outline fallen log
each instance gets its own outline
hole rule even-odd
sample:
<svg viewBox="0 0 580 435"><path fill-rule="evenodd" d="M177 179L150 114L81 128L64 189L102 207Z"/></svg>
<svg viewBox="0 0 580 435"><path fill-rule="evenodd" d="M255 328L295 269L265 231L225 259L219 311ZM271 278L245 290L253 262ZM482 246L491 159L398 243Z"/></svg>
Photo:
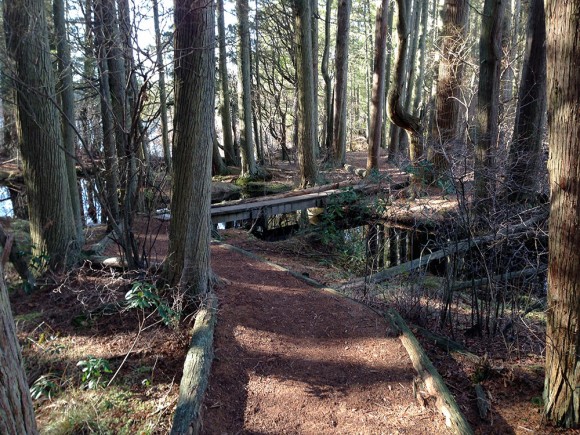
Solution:
<svg viewBox="0 0 580 435"><path fill-rule="evenodd" d="M436 406L445 417L446 421L446 425L452 429L454 433L465 435L473 434L473 431L444 382L413 334L397 311L393 309L389 309L384 315L400 332L400 340L407 351L414 367L417 372L422 379L427 391L436 401Z"/></svg>
<svg viewBox="0 0 580 435"><path fill-rule="evenodd" d="M192 333L189 349L185 361L176 410L174 415L172 428L170 433L173 435L198 434L201 429L200 409L208 382L210 369L213 357L213 337L217 314L217 298L211 291L207 296L204 306L198 311Z"/></svg>
<svg viewBox="0 0 580 435"><path fill-rule="evenodd" d="M439 250L418 258L387 269L368 276L354 279L340 287L342 289L361 286L369 283L379 283L401 274L406 273L427 265L432 261L444 258L450 255L465 252L482 244L496 241L500 238L510 237L516 235L520 236L536 230L529 228L540 222L546 218L547 214L542 214L520 224L505 228L493 234L486 235L472 239L465 239L457 242L451 243Z"/></svg>
<svg viewBox="0 0 580 435"><path fill-rule="evenodd" d="M480 363L481 359L480 357L468 351L464 346L459 343L444 336L436 334L426 329L416 325L412 325L417 331L421 335L426 339L432 342L442 349L449 353L456 353L465 357L472 361L474 363Z"/></svg>
<svg viewBox="0 0 580 435"><path fill-rule="evenodd" d="M527 278L538 274L542 272L535 268L528 268L518 271L510 272L494 276L490 278L487 277L468 281L457 282L451 286L451 291L457 291L462 290L468 288L478 288L487 285L491 282L498 282L507 281L519 278Z"/></svg>

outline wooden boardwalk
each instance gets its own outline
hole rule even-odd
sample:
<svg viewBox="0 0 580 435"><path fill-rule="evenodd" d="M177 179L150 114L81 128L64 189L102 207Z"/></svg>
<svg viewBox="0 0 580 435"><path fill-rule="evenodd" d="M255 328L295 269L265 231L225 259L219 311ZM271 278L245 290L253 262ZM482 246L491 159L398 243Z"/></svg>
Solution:
<svg viewBox="0 0 580 435"><path fill-rule="evenodd" d="M289 213L313 207L324 207L331 196L336 195L340 195L343 191L339 189L332 189L325 191L292 196L283 198L261 199L251 202L247 202L236 204L220 204L212 205L211 210L211 218L213 224L224 223L242 220L248 220L268 217L285 213Z"/></svg>

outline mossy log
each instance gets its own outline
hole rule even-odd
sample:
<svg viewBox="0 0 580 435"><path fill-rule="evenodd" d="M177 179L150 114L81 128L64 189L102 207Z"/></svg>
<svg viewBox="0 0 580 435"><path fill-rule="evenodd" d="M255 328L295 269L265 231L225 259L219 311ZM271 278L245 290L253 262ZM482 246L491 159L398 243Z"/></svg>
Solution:
<svg viewBox="0 0 580 435"><path fill-rule="evenodd" d="M194 325L189 349L186 358L180 386L179 396L171 431L171 435L198 434L201 428L201 421L200 410L208 383L210 369L213 357L213 339L217 313L217 298L211 291L207 296L205 303L199 311Z"/></svg>
<svg viewBox="0 0 580 435"><path fill-rule="evenodd" d="M400 332L400 340L407 351L414 367L423 381L428 393L436 399L436 405L439 410L445 417L446 421L446 425L452 429L454 433L465 435L473 434L474 433L467 420L462 413L454 398L449 391L442 378L437 371L413 334L397 311L393 309L389 309L385 314L387 318Z"/></svg>
<svg viewBox="0 0 580 435"><path fill-rule="evenodd" d="M432 342L442 349L446 351L446 352L459 354L465 357L474 363L479 363L481 359L480 357L470 352L463 346L459 343L444 336L436 334L424 328L418 326L412 325L417 331L421 335L426 339Z"/></svg>
<svg viewBox="0 0 580 435"><path fill-rule="evenodd" d="M477 406L479 414L481 419L486 420L490 409L490 402L484 389L479 382L475 385L475 389L477 400Z"/></svg>

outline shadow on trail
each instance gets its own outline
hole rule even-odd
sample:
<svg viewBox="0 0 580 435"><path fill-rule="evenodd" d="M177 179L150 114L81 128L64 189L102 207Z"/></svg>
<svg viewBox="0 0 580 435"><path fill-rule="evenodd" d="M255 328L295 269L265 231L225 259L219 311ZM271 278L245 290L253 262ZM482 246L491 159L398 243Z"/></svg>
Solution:
<svg viewBox="0 0 580 435"><path fill-rule="evenodd" d="M283 427L291 431L302 428L292 424L299 418L330 418L335 425L340 417L327 417L340 402L348 401L351 394L357 395L355 401L361 402L361 396L370 401L398 399L412 403L411 384L414 374L407 355L397 339L385 338L386 323L364 306L328 293L317 291L285 272L273 270L270 266L247 258L234 259L241 254L229 252L233 262L226 264L213 264L214 271L227 282L216 290L219 300L218 322L215 337L215 356L204 408L204 433L249 433L259 428L245 426L254 419L277 422L285 419L289 426L271 427L274 432ZM301 394L302 410L295 410L295 400L288 400L288 408L283 410L284 402L280 392L271 390L281 389L289 394ZM310 412L309 404L325 412L317 417ZM248 265L242 270L235 270L235 263ZM278 415L264 415L270 412Z"/></svg>

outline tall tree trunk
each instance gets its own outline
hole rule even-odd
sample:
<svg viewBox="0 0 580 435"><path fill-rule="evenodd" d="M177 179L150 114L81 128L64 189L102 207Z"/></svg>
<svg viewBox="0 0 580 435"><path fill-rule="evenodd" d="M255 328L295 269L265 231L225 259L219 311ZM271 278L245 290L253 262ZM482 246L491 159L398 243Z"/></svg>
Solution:
<svg viewBox="0 0 580 435"><path fill-rule="evenodd" d="M379 170L379 154L381 146L381 139L385 92L385 76L386 58L387 54L386 50L388 15L388 0L378 0L376 11L374 53L373 78L372 90L369 139L367 161L367 174Z"/></svg>
<svg viewBox="0 0 580 435"><path fill-rule="evenodd" d="M499 131L498 119L499 103L501 56L502 24L504 3L500 0L485 0L482 21L480 41L480 64L476 121L477 127L475 146L475 163L474 182L475 188L474 197L477 217L481 220L485 220L486 214L491 206L492 196L495 189L494 156L497 146Z"/></svg>
<svg viewBox="0 0 580 435"><path fill-rule="evenodd" d="M390 88L391 68L391 63L394 48L392 35L392 31L394 11L394 2L390 2L388 7L389 9L387 23L387 47L385 73L385 81L384 100L386 101ZM392 161L393 157L390 150L390 143L387 139L391 128L391 125L386 108L383 112L383 125L381 143L382 147L388 150L387 160Z"/></svg>
<svg viewBox="0 0 580 435"><path fill-rule="evenodd" d="M8 294L4 280L4 271L0 263L0 342L3 346L0 346L0 417L0 434L21 434L32 435L38 433L31 396L24 371L22 358L11 310Z"/></svg>
<svg viewBox="0 0 580 435"><path fill-rule="evenodd" d="M334 108L332 159L333 164L340 166L344 165L346 161L347 118L347 96L348 64L350 17L352 4L351 0L339 0L338 10L335 61L336 72L335 75Z"/></svg>
<svg viewBox="0 0 580 435"><path fill-rule="evenodd" d="M4 23L8 50L15 61L16 69L16 78L14 85L16 89L19 118L19 135L21 142L24 174L28 195L31 239L35 256L48 255L50 266L59 266L76 260L80 247L77 242L64 152L62 148L62 134L60 120L56 104L55 80L51 61L44 3L40 0L15 0L3 3L4 11Z"/></svg>
<svg viewBox="0 0 580 435"><path fill-rule="evenodd" d="M210 231L211 167L214 122L215 72L214 46L215 42L214 17L214 2L203 0L175 0L175 108L173 150L174 162L174 179L167 274L169 284L177 287L191 299L208 290L210 260L209 255Z"/></svg>
<svg viewBox="0 0 580 435"><path fill-rule="evenodd" d="M419 161L422 157L422 147L420 135L421 131L421 127L420 120L404 110L401 99L405 82L405 53L407 52L408 40L408 16L406 0L397 0L398 12L398 17L397 32L399 40L399 44L395 62L395 69L393 79L393 84L389 92L387 109L391 121L396 125L402 128L407 132L410 144L409 151L409 156L414 169L412 176L413 181L416 182L424 177L419 168Z"/></svg>
<svg viewBox="0 0 580 435"><path fill-rule="evenodd" d="M159 77L158 85L159 89L160 107L159 105L160 114L162 137L162 144L165 166L168 173L172 173L172 166L170 145L169 138L169 129L167 113L167 100L165 78L165 68L163 58L163 47L161 39L160 23L159 22L158 0L152 0L153 2L154 23L156 46L156 64ZM222 3L223 8L223 0L220 0Z"/></svg>
<svg viewBox="0 0 580 435"><path fill-rule="evenodd" d="M319 76L318 72L319 58L318 53L319 49L318 38L318 19L319 15L318 0L311 0L311 25L312 57L313 81L314 96L313 105L314 103L313 115L315 127L315 134L313 147L314 149L315 157L318 157L320 152L319 135L319 130L318 125L319 121L318 106L318 92Z"/></svg>
<svg viewBox="0 0 580 435"><path fill-rule="evenodd" d="M426 42L428 30L429 4L429 0L422 0L421 13L421 35L419 41L419 63L417 81L415 88L416 90L413 103L413 112L416 113L419 111L420 105L424 99L425 91L424 93L425 74L426 46Z"/></svg>
<svg viewBox="0 0 580 435"><path fill-rule="evenodd" d="M312 18L311 7L311 0L294 0L296 56L298 95L298 154L300 177L300 187L305 188L316 184L317 173L315 152L316 134L316 129L314 95L312 40L312 33L311 24Z"/></svg>
<svg viewBox="0 0 580 435"><path fill-rule="evenodd" d="M507 181L508 197L514 200L525 201L534 197L539 181L538 168L542 152L543 134L543 122L546 105L546 35L544 5L544 0L530 0L530 7L528 15L527 42L520 84L519 95L512 141L509 151L508 176Z"/></svg>
<svg viewBox="0 0 580 435"><path fill-rule="evenodd" d="M248 0L236 0L236 11L238 19L238 88L238 94L239 102L238 106L240 121L240 144L242 159L242 176L253 176L257 172L254 154L254 143L252 131L252 106L251 77L250 48L249 9Z"/></svg>
<svg viewBox="0 0 580 435"><path fill-rule="evenodd" d="M232 126L232 121L230 103L231 98L229 90L229 84L227 66L226 37L225 32L224 5L224 0L217 0L218 26L219 62L219 68L220 80L223 102L223 106L221 112L221 116L223 136L225 163L229 166L235 166L238 164L234 148L234 142Z"/></svg>
<svg viewBox="0 0 580 435"><path fill-rule="evenodd" d="M429 159L433 166L435 180L445 178L450 168L448 153L450 144L457 136L460 114L460 98L464 61L462 48L465 44L469 7L466 0L446 0L443 6L442 14L442 27L439 39L439 45L441 52L438 68L435 100L434 121L431 125Z"/></svg>
<svg viewBox="0 0 580 435"><path fill-rule="evenodd" d="M76 166L75 121L75 109L74 94L70 48L67 37L65 19L64 0L54 0L53 5L54 23L57 42L58 72L59 72L58 89L60 96L62 126L63 138L63 145L66 155L67 176L73 216L75 222L76 232L76 238L81 246L84 240L83 224L81 214L81 203L78 188L78 183L76 171Z"/></svg>
<svg viewBox="0 0 580 435"><path fill-rule="evenodd" d="M549 248L548 299L546 341L546 371L544 395L546 420L559 426L574 428L580 427L580 233L577 226L580 213L580 137L578 133L578 121L580 117L580 76L578 72L578 60L580 56L578 37L580 26L580 1L558 1L550 0L546 2L547 44L548 121L550 152L549 166L551 195L551 209L549 223Z"/></svg>
<svg viewBox="0 0 580 435"><path fill-rule="evenodd" d="M331 78L329 70L330 35L331 8L332 2L331 0L326 0L325 17L325 39L321 69L321 71L325 85L324 90L324 101L325 105L324 110L325 115L324 128L324 148L327 154L332 152L331 149L333 141L333 131L332 88Z"/></svg>
<svg viewBox="0 0 580 435"><path fill-rule="evenodd" d="M118 160L118 154L116 149L115 130L112 110L110 106L111 102L109 79L109 69L107 59L107 50L105 43L104 25L102 19L103 15L102 6L102 2L97 0L95 4L94 19L94 31L99 74L99 90L101 118L103 135L103 144L105 171L105 203L101 204L104 210L108 207L110 214L109 220L113 220L115 222L108 222L110 228L119 221L120 214L118 192L120 183L119 178L120 174Z"/></svg>

